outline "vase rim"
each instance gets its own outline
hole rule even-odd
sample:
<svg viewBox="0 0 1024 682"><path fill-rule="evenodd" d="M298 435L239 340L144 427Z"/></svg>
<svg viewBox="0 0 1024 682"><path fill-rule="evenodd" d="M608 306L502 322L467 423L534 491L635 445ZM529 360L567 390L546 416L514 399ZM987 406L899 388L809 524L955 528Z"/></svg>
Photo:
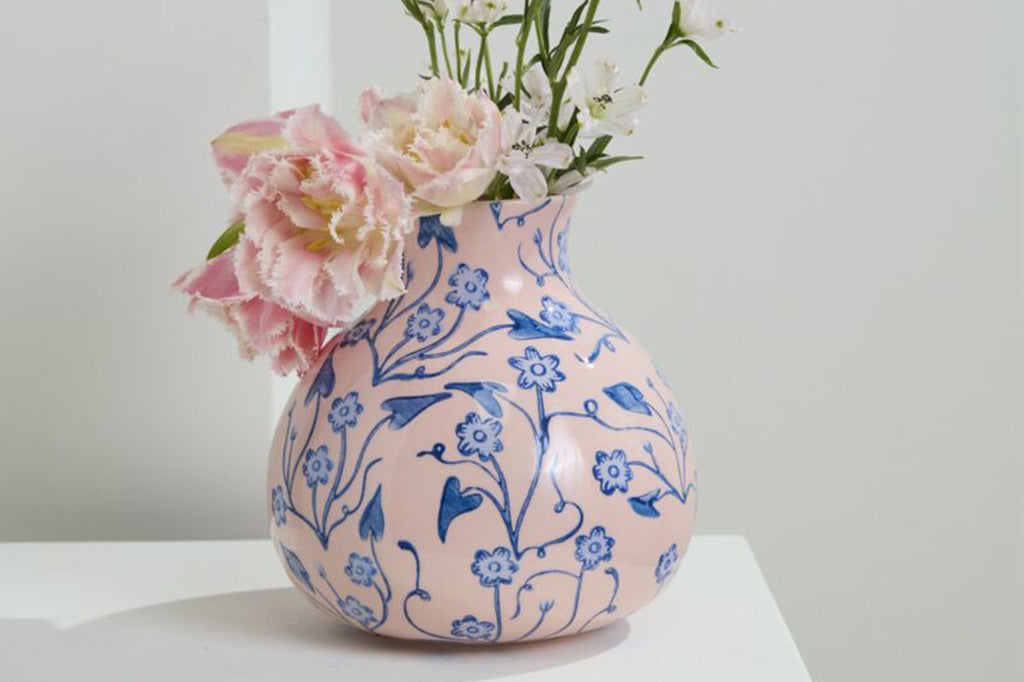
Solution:
<svg viewBox="0 0 1024 682"><path fill-rule="evenodd" d="M563 194L559 195L549 195L536 199L528 199L516 198L512 199L478 200L467 203L453 209L437 210L433 210L426 212L420 213L415 217L426 217L444 214L447 211L452 211L460 209L466 209L477 206L489 206L493 204L512 205L518 204L529 205L536 205L547 200L556 200L560 199L566 202L575 202L578 196L575 194Z"/></svg>

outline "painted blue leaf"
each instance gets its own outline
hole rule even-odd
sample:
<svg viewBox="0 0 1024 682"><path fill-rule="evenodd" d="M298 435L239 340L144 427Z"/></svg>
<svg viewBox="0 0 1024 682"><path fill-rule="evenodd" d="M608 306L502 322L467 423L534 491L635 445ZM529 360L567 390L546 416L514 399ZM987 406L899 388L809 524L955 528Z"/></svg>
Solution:
<svg viewBox="0 0 1024 682"><path fill-rule="evenodd" d="M450 398L452 394L447 392L421 396L411 396L388 399L382 403L382 409L391 413L390 428L396 430L405 426L418 416L423 411L435 404Z"/></svg>
<svg viewBox="0 0 1024 682"><path fill-rule="evenodd" d="M364 510L361 516L358 529L361 539L366 540L372 535L376 541L380 541L383 536L384 530L384 519L381 501L381 487L379 484L371 500Z"/></svg>
<svg viewBox="0 0 1024 682"><path fill-rule="evenodd" d="M291 572L300 582L304 583L309 590L313 590L310 579L310 574L296 554L281 543L278 544L285 558L288 567Z"/></svg>
<svg viewBox="0 0 1024 682"><path fill-rule="evenodd" d="M655 490L645 494L629 498L629 502L634 512L641 516L649 518L655 518L660 516L660 512L656 509L655 504L660 498L660 490Z"/></svg>
<svg viewBox="0 0 1024 682"><path fill-rule="evenodd" d="M424 248L429 244L431 240L436 240L442 247L451 252L457 251L458 246L455 234L452 228L441 223L440 215L432 215L420 218L417 242L420 247Z"/></svg>
<svg viewBox="0 0 1024 682"><path fill-rule="evenodd" d="M445 388L451 390L458 390L466 393L476 400L486 411L494 417L499 418L503 417L503 409L493 394L497 392L506 393L507 389L501 384L486 381L484 382L461 382L446 384Z"/></svg>
<svg viewBox="0 0 1024 682"><path fill-rule="evenodd" d="M501 221L502 202L491 202L489 206L492 214L495 220L499 230L501 230L503 226Z"/></svg>
<svg viewBox="0 0 1024 682"><path fill-rule="evenodd" d="M329 353L325 358L321 367L318 372L307 393L304 402L305 406L309 405L317 395L325 399L333 393L335 385L335 375L333 365L333 353Z"/></svg>
<svg viewBox="0 0 1024 682"><path fill-rule="evenodd" d="M519 340L528 340L549 338L556 339L571 340L573 337L565 331L556 329L537 320L517 310L511 309L506 312L513 323L513 328L508 332L511 338Z"/></svg>
<svg viewBox="0 0 1024 682"><path fill-rule="evenodd" d="M621 407L626 410L636 413L647 415L651 415L652 413L644 398L643 394L637 387L627 382L620 382L620 383L604 388L603 391L608 397Z"/></svg>
<svg viewBox="0 0 1024 682"><path fill-rule="evenodd" d="M479 493L475 493L467 495L462 492L459 480L452 475L445 481L438 516L438 534L441 541L445 542L449 526L455 518L463 514L473 511L483 503L483 497Z"/></svg>

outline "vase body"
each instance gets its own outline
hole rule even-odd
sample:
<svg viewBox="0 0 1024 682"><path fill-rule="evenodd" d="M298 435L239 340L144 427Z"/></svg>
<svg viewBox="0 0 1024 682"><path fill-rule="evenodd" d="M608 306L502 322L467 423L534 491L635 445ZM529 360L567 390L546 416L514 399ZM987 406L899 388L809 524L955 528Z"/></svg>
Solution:
<svg viewBox="0 0 1024 682"><path fill-rule="evenodd" d="M420 219L406 249L407 292L401 299L379 304L359 325L329 342L317 366L298 384L277 427L270 455L268 493L272 537L293 582L316 607L350 625L392 637L487 644L550 638L601 627L634 612L655 597L672 577L691 537L696 496L693 463L678 407L648 355L628 333L582 298L567 263L568 227L575 199L553 197L531 202L480 202L467 206L457 228L447 227L437 216Z"/></svg>

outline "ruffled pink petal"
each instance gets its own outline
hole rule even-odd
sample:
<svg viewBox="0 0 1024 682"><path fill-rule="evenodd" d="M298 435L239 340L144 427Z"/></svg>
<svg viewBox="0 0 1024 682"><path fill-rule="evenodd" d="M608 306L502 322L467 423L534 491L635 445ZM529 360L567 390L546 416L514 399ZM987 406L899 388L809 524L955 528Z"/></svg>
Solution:
<svg viewBox="0 0 1024 682"><path fill-rule="evenodd" d="M285 123L293 112L286 111L269 118L252 120L232 126L211 143L214 159L226 184L231 184L245 168L250 157L258 152L282 148L285 144L282 132Z"/></svg>
<svg viewBox="0 0 1024 682"><path fill-rule="evenodd" d="M364 153L336 120L323 113L318 105L314 104L295 111L285 126L283 133L284 137L291 146L298 151L315 153L327 150L340 154L355 155Z"/></svg>
<svg viewBox="0 0 1024 682"><path fill-rule="evenodd" d="M216 300L237 299L242 297L234 265L234 247L207 261L199 266L183 274L172 284L173 288L193 297L208 300Z"/></svg>

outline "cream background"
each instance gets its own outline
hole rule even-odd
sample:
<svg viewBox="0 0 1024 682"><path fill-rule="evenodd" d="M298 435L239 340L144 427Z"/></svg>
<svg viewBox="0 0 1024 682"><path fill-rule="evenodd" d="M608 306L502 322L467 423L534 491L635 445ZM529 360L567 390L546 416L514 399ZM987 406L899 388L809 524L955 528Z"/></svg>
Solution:
<svg viewBox="0 0 1024 682"><path fill-rule="evenodd" d="M642 164L618 168L583 199L575 222L573 267L591 298L641 338L673 383L696 443L701 489L697 532L739 532L749 537L815 680L1017 680L1021 679L1022 319L1021 3L1011 0L862 3L733 0L725 5L746 31L708 46L722 68L713 72L679 51L656 71L639 135L616 148L649 156ZM150 1L0 1L0 145L0 191L5 247L0 250L1 390L0 540L262 537L262 489L269 389L264 369L236 362L232 341L205 318L187 319L165 285L207 245L226 208L203 142L229 123L264 110L269 94L266 7L256 0ZM400 90L423 59L422 37L394 3L334 1L331 76L334 112L354 125L354 96L365 82ZM662 32L668 1L606 2L617 32L596 42L590 56L623 55L624 72L635 73Z"/></svg>

